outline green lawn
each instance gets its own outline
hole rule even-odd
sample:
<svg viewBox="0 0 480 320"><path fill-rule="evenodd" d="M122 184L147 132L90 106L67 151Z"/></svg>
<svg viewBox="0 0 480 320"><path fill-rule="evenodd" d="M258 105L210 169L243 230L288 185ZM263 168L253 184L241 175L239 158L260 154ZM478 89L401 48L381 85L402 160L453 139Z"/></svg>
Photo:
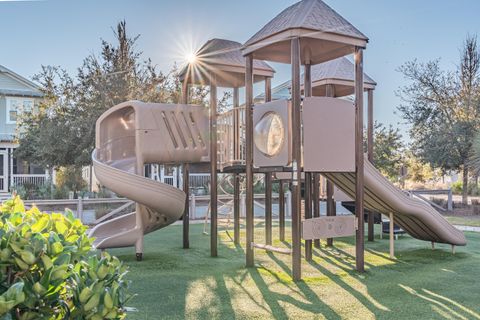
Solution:
<svg viewBox="0 0 480 320"><path fill-rule="evenodd" d="M388 258L388 240L379 240L366 244L366 271L363 275L354 271L354 252L353 239L336 239L335 248L326 248L322 242L322 249L314 251L314 262L302 262L304 281L295 283L290 280L290 256L271 254L256 250L256 268L244 268L244 252L242 247L235 247L221 227L218 258L209 258L209 236L202 234L203 225L192 225L191 230L191 249L185 250L181 249L182 239L182 226L172 226L146 236L144 261L135 262L133 248L111 250L130 266L131 290L139 295L130 303L140 311L129 314L128 319L322 319L480 319L480 234L467 233L468 246L457 248L455 256L451 253L449 245L437 245L433 252L428 242L418 241L407 236L401 237L396 243L396 254L398 259L393 261ZM263 225L259 223L256 229L256 242L263 240ZM285 245L276 241L276 245Z"/></svg>
<svg viewBox="0 0 480 320"><path fill-rule="evenodd" d="M474 216L445 216L446 219L451 223L457 225L471 226L480 227L480 216L476 215Z"/></svg>

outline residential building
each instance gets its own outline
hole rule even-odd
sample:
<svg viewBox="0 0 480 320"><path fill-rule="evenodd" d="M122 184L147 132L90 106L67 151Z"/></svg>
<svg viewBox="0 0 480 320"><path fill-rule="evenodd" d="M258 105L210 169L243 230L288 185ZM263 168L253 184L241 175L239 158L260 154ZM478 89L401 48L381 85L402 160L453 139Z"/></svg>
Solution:
<svg viewBox="0 0 480 320"><path fill-rule="evenodd" d="M19 146L15 138L17 131L17 124L22 112L28 112L32 110L39 104L42 99L43 95L39 87L34 83L5 67L0 64L0 194L4 194L10 191L16 186L28 184L34 184L36 185L45 183L47 179L46 171L40 167L17 158L14 155L14 150Z"/></svg>

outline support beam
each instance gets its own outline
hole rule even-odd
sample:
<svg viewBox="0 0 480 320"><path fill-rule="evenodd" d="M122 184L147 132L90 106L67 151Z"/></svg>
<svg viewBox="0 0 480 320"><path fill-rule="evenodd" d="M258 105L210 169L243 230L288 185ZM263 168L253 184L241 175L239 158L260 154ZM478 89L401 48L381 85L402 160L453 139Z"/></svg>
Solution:
<svg viewBox="0 0 480 320"><path fill-rule="evenodd" d="M217 99L217 89L215 75L211 74L210 77L210 165L211 177L210 182L211 186L210 195L210 216L211 220L210 224L211 228L210 233L210 241L211 256L215 258L218 254L217 249L218 244L217 235L217 170Z"/></svg>
<svg viewBox="0 0 480 320"><path fill-rule="evenodd" d="M234 88L233 91L233 119L234 125L233 123L234 131L234 137L233 141L234 145L234 160L239 160L240 158L240 120L239 99L239 88Z"/></svg>
<svg viewBox="0 0 480 320"><path fill-rule="evenodd" d="M304 193L304 200L305 204L304 206L305 214L305 219L312 219L312 177L313 173L309 172L305 172ZM310 62L304 64L304 97L311 97L312 95L311 67ZM305 240L305 257L307 261L312 261L312 240Z"/></svg>
<svg viewBox="0 0 480 320"><path fill-rule="evenodd" d="M240 159L240 122L239 99L239 88L235 87L233 90L233 128L234 132L233 143L233 157L236 162ZM233 199L234 207L233 205L234 217L234 244L238 245L240 242L240 174L235 172L234 177L234 192Z"/></svg>
<svg viewBox="0 0 480 320"><path fill-rule="evenodd" d="M270 102L272 100L271 89L271 78L269 77L265 77L265 102Z"/></svg>
<svg viewBox="0 0 480 320"><path fill-rule="evenodd" d="M254 267L254 253L252 245L254 241L254 215L253 208L254 210L253 185L254 184L253 177L253 97L253 56L249 54L246 58L245 91L246 96L245 101L246 110L245 111L245 121L246 125L245 140L246 153L245 157L246 171L246 248L246 267Z"/></svg>
<svg viewBox="0 0 480 320"><path fill-rule="evenodd" d="M272 244L272 178L271 173L266 173L265 176L265 242L268 246Z"/></svg>
<svg viewBox="0 0 480 320"><path fill-rule="evenodd" d="M272 244L272 177L271 173L266 173L265 176L265 238L267 246ZM265 102L271 102L271 80L269 77L265 77Z"/></svg>
<svg viewBox="0 0 480 320"><path fill-rule="evenodd" d="M389 223L389 238L390 254L390 258L393 259L395 258L394 251L394 218L393 213L390 213L389 218L390 222Z"/></svg>
<svg viewBox="0 0 480 320"><path fill-rule="evenodd" d="M320 184L320 175L316 173L313 176L313 218L320 217L320 196L319 192ZM320 248L320 239L315 239L314 242L314 247L316 248Z"/></svg>
<svg viewBox="0 0 480 320"><path fill-rule="evenodd" d="M311 219L312 217L312 173L310 172L305 172L304 187L304 211L305 219ZM312 260L312 240L305 240L305 258L308 262Z"/></svg>
<svg viewBox="0 0 480 320"><path fill-rule="evenodd" d="M336 202L335 202L333 197L334 191L334 184L329 180L328 179L326 184L327 200L327 216L336 216ZM333 238L327 238L327 246L333 246Z"/></svg>
<svg viewBox="0 0 480 320"><path fill-rule="evenodd" d="M301 190L300 185L302 168L301 167L301 103L300 80L300 68L301 64L300 57L300 39L297 37L291 40L291 56L292 78L292 139L293 143L292 150L292 169L293 173L292 184L292 195L293 199L292 208L292 277L295 282L301 280Z"/></svg>
<svg viewBox="0 0 480 320"><path fill-rule="evenodd" d="M189 196L190 198L189 181L189 164L185 163L182 170L183 176L183 190L186 196L185 201L185 207L182 221L183 227L183 248L188 250L189 246L189 231L190 213ZM182 89L181 104L188 104L188 83L186 78L182 84Z"/></svg>
<svg viewBox="0 0 480 320"><path fill-rule="evenodd" d="M285 199L284 184L283 180L279 180L279 237L280 241L285 241Z"/></svg>
<svg viewBox="0 0 480 320"><path fill-rule="evenodd" d="M240 175L239 173L235 173L233 177L234 177L234 209L233 207L234 215L234 244L236 245L240 244Z"/></svg>
<svg viewBox="0 0 480 320"><path fill-rule="evenodd" d="M189 246L189 228L190 212L189 199L190 195L189 188L189 164L187 163L185 164L184 164L182 169L183 179L183 191L185 192L186 196L185 201L185 205L183 217L183 248L188 250Z"/></svg>
<svg viewBox="0 0 480 320"><path fill-rule="evenodd" d="M327 212L327 216L336 216L336 204L334 200L334 185L331 181L327 180L326 185L326 194L327 198L326 201L327 209L326 207ZM326 84L326 96L329 97L335 97L335 89L334 85L330 84ZM333 246L333 238L327 238L327 246Z"/></svg>
<svg viewBox="0 0 480 320"><path fill-rule="evenodd" d="M374 142L373 137L374 132L373 109L373 89L369 89L367 92L368 97L367 116L368 120L367 131L367 151L368 161L373 164L373 147ZM368 215L368 241L374 241L374 217L375 213L369 210Z"/></svg>
<svg viewBox="0 0 480 320"><path fill-rule="evenodd" d="M356 165L356 170L355 174L356 178L355 199L355 211L358 223L356 234L356 270L359 272L364 272L364 166L363 143L363 86L364 82L363 75L363 49L359 47L355 47L354 59L355 65L355 113L356 123L355 127L356 133L355 149Z"/></svg>

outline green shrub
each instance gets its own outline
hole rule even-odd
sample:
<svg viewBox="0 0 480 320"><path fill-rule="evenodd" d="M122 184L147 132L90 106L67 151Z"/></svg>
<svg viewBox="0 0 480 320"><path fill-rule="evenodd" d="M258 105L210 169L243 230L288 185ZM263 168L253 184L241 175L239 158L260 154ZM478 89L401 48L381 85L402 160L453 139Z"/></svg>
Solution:
<svg viewBox="0 0 480 320"><path fill-rule="evenodd" d="M62 187L54 185L50 182L46 182L45 184L35 184L27 183L17 186L13 188L18 195L23 199L27 200L48 199L64 199L68 198L68 194L69 190L65 187Z"/></svg>
<svg viewBox="0 0 480 320"><path fill-rule="evenodd" d="M97 257L92 249L92 240L86 234L86 227L68 211L64 215L59 213L44 214L34 207L26 212L21 198L17 197L3 203L0 208L0 275L0 319L124 319L126 314L125 305L131 297L127 292L128 284L125 280L126 269L117 258L106 254L102 257Z"/></svg>
<svg viewBox="0 0 480 320"><path fill-rule="evenodd" d="M462 181L458 180L460 181L453 182L451 186L452 192L455 194L461 194L463 189L463 185Z"/></svg>

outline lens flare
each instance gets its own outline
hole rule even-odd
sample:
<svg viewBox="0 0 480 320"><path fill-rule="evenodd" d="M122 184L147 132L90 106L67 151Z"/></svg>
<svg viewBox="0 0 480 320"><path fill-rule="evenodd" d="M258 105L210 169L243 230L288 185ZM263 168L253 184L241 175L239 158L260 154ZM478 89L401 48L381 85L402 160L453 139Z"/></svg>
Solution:
<svg viewBox="0 0 480 320"><path fill-rule="evenodd" d="M185 61L189 64L193 64L197 61L197 57L195 53L191 52L185 55Z"/></svg>

